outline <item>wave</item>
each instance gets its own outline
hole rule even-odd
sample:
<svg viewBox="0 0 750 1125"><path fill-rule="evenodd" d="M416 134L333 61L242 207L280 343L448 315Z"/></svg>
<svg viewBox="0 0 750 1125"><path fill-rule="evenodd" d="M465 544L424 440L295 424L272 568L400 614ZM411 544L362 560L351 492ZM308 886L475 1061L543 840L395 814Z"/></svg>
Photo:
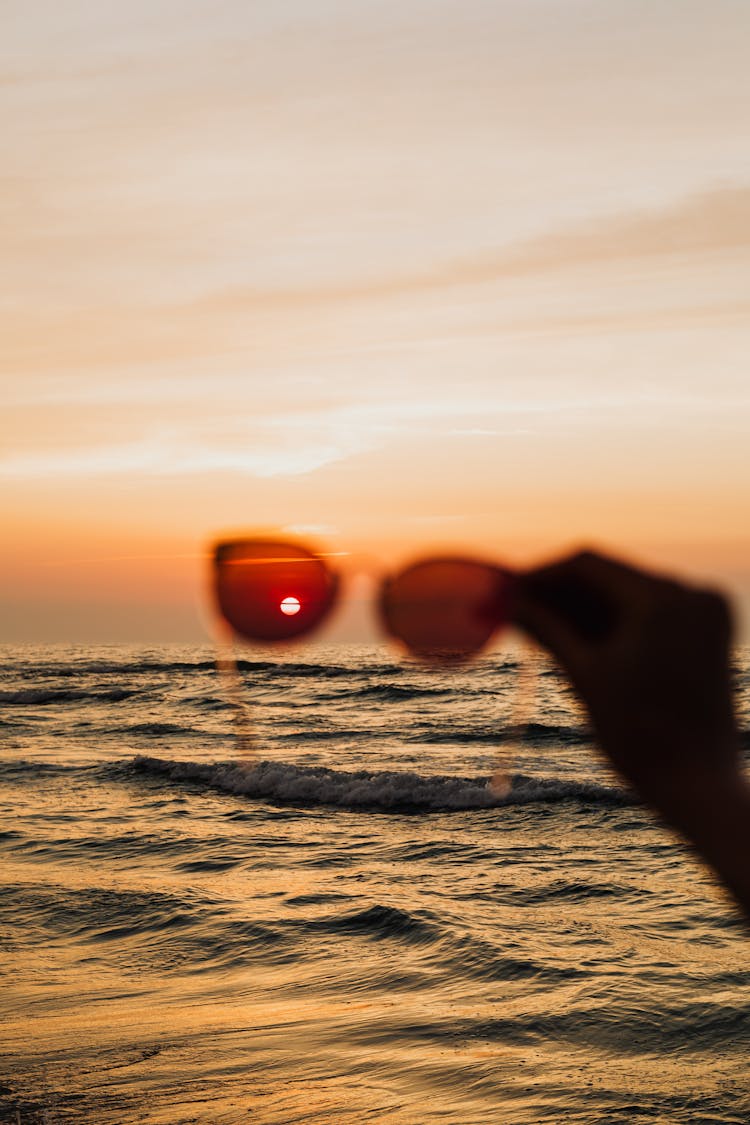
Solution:
<svg viewBox="0 0 750 1125"><path fill-rule="evenodd" d="M0 780L18 778L26 780L30 777L37 777L41 778L76 773L89 773L94 772L101 767L88 765L84 766L67 764L56 762L37 761L32 759L11 759L0 760Z"/></svg>
<svg viewBox="0 0 750 1125"><path fill-rule="evenodd" d="M195 736L199 734L205 738L207 734L194 727L168 722L153 721L137 723L114 728L110 732L125 735L130 735L156 737L162 737L171 735L182 736Z"/></svg>
<svg viewBox="0 0 750 1125"><path fill-rule="evenodd" d="M334 729L328 723L321 727L309 729L294 729L287 733L278 733L274 736L279 742L295 744L325 742L330 743L333 739L354 741L358 740L369 741L386 738L392 739L398 736L398 732L391 729L377 730L372 727L349 728L345 727L338 727Z"/></svg>
<svg viewBox="0 0 750 1125"><path fill-rule="evenodd" d="M388 938L395 938L412 944L433 943L438 939L440 932L439 927L415 913L394 907L381 904L374 904L368 907L347 913L335 913L322 919L306 921L305 928L309 930L321 930L333 933L344 933L361 934L371 939L382 940Z"/></svg>
<svg viewBox="0 0 750 1125"><path fill-rule="evenodd" d="M385 677L399 677L410 671L408 664L374 662L370 663L347 664L316 662L266 661L253 661L241 659L236 662L237 669L242 673L263 674L270 677L282 679L302 679L313 678L323 681L347 678L356 681L362 678Z"/></svg>
<svg viewBox="0 0 750 1125"><path fill-rule="evenodd" d="M71 677L80 675L135 674L146 672L164 673L175 672L216 672L217 660L210 659L195 661L167 661L149 660L125 662L85 661L60 664L50 663L40 666L8 665L27 677L37 678L48 675ZM254 673L267 672L283 675L337 677L335 676L366 674L370 675L385 674L399 675L408 667L397 663L367 662L355 665L315 661L301 662L265 659L253 660L241 658L236 661L238 671Z"/></svg>
<svg viewBox="0 0 750 1125"><path fill-rule="evenodd" d="M26 705L45 705L72 702L90 701L99 702L119 702L142 693L137 689L115 688L99 690L44 688L28 688L14 691L0 691L0 704L25 706Z"/></svg>
<svg viewBox="0 0 750 1125"><path fill-rule="evenodd" d="M525 744L536 746L549 744L564 745L586 745L592 743L592 735L584 728L551 724L531 723L516 727L504 727L494 723L472 726L461 726L442 722L437 726L427 722L412 723L408 729L393 726L373 727L333 727L329 721L318 726L305 729L293 729L286 733L278 729L273 736L282 743L312 743L346 739L351 741L362 740L370 742L396 738L407 744L442 745L471 745L476 744L494 746ZM296 720L289 720L293 727Z"/></svg>
<svg viewBox="0 0 750 1125"><path fill-rule="evenodd" d="M140 970L201 975L216 969L236 968L261 958L264 964L297 958L298 935L281 921L261 922L252 917L231 919L215 897L193 888L182 896L162 890L132 890L92 887L77 888L48 885L16 885L0 902L0 921L21 936L24 947L48 945L50 936L75 940L88 946L86 961L121 964L127 971Z"/></svg>
<svg viewBox="0 0 750 1125"><path fill-rule="evenodd" d="M217 663L213 660L201 661L156 661L152 660L134 661L80 661L72 660L64 663L46 662L41 664L7 663L3 666L6 672L11 671L28 680L51 677L62 678L77 678L90 675L130 675L149 672L215 671Z"/></svg>
<svg viewBox="0 0 750 1125"><path fill-rule="evenodd" d="M162 661L145 659L141 661L120 662L114 661L75 661L62 663L48 662L33 665L10 663L4 665L4 672L14 672L25 680L36 680L48 678L68 679L94 675L103 676L131 676L145 673L164 674L187 672L194 673L217 673L217 661L213 659L194 661ZM254 660L239 658L235 664L241 673L262 674L281 677L317 677L324 680L344 677L375 676L396 676L404 674L408 669L408 664L377 662L350 664L311 661L303 662L264 659Z"/></svg>
<svg viewBox="0 0 750 1125"><path fill-rule="evenodd" d="M509 792L501 795L489 788L489 778L418 774L405 771L348 771L319 766L302 766L268 760L249 765L227 762L203 763L162 759L140 755L133 760L132 767L137 772L174 782L200 785L206 788L285 804L327 806L355 810L365 809L384 812L443 812L498 808L517 805L558 803L564 801L580 801L604 806L634 804L636 799L623 789L591 782L513 775Z"/></svg>
<svg viewBox="0 0 750 1125"><path fill-rule="evenodd" d="M368 698L377 699L388 702L402 702L425 697L443 697L454 694L454 688L403 686L396 684L371 684L348 692L339 698ZM337 698L329 696L328 699Z"/></svg>
<svg viewBox="0 0 750 1125"><path fill-rule="evenodd" d="M504 728L492 723L486 726L461 727L456 725L442 726L436 729L431 727L422 727L405 736L408 741L430 744L477 743L486 743L492 745L519 742L535 745L549 743L566 744L589 744L593 738L586 728L556 724L548 724L531 722L517 726Z"/></svg>

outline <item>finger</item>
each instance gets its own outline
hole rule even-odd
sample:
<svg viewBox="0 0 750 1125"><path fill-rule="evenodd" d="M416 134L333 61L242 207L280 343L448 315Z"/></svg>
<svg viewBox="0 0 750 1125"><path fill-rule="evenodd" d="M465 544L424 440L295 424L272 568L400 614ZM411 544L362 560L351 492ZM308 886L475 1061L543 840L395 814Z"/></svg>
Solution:
<svg viewBox="0 0 750 1125"><path fill-rule="evenodd" d="M622 601L632 603L651 598L655 589L677 588L677 584L665 575L652 571L646 571L603 553L590 550L582 550L554 565L558 570L564 568L566 572L588 582L596 585Z"/></svg>
<svg viewBox="0 0 750 1125"><path fill-rule="evenodd" d="M521 592L527 603L542 608L562 620L577 633L580 639L590 642L604 642L612 636L621 622L623 600L600 580L592 580L574 559L527 573L520 581Z"/></svg>
<svg viewBox="0 0 750 1125"><path fill-rule="evenodd" d="M696 625L707 639L710 638L714 645L723 650L728 656L735 628L734 616L730 604L721 591L711 588L698 588L691 592L692 612Z"/></svg>
<svg viewBox="0 0 750 1125"><path fill-rule="evenodd" d="M534 597L533 593L527 592L524 586L519 584L514 597L513 616L516 623L548 650L575 679L584 665L590 651L590 645L570 621L557 610Z"/></svg>

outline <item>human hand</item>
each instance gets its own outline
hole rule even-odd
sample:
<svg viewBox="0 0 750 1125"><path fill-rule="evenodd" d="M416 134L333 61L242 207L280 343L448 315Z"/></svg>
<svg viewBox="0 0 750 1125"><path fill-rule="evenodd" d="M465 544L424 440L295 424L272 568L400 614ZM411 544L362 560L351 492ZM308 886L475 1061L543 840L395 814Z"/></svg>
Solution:
<svg viewBox="0 0 750 1125"><path fill-rule="evenodd" d="M730 889L750 919L750 789L740 767L738 735L733 712L729 662L732 625L727 601L716 592L693 588L589 551L530 572L518 582L514 619L555 656L588 709L600 747L640 794L696 848Z"/></svg>
<svg viewBox="0 0 750 1125"><path fill-rule="evenodd" d="M598 742L620 772L634 784L644 797L673 819L672 808L690 794L733 785L739 776L738 743L733 715L729 667L731 620L726 600L715 592L697 589L631 567L602 555L585 552L528 573L521 581L516 604L515 619L558 659L589 711Z"/></svg>

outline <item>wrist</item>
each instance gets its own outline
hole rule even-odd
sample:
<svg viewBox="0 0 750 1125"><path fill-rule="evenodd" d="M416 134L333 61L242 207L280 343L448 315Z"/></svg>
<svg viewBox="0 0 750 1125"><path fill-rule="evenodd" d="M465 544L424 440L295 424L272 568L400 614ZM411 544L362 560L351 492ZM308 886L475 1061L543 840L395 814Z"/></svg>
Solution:
<svg viewBox="0 0 750 1125"><path fill-rule="evenodd" d="M663 793L652 801L666 821L679 831L721 878L750 915L750 784L741 770L733 768L718 772L705 771L685 772L667 794Z"/></svg>
<svg viewBox="0 0 750 1125"><path fill-rule="evenodd" d="M644 787L644 796L655 804L666 818L678 826L697 831L704 825L709 825L720 820L721 811L747 806L750 796L750 786L747 778L734 762L722 768L686 765L663 780Z"/></svg>

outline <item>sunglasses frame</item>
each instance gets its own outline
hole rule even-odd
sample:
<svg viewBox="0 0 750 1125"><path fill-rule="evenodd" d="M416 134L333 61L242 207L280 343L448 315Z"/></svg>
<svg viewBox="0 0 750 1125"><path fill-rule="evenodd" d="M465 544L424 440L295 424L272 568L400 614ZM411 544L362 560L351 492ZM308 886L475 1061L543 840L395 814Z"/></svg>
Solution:
<svg viewBox="0 0 750 1125"><path fill-rule="evenodd" d="M381 577L375 601L375 614L383 633L411 656L433 664L467 662L485 650L499 631L512 623L512 598L515 572L480 558L451 553L421 556L404 566ZM222 538L215 543L211 555L212 589L215 608L236 638L247 643L278 645L302 642L317 631L328 621L339 603L343 584L340 570L330 566L330 557L341 557L345 552L323 552L293 537L275 537L267 535ZM222 594L221 571L229 562L227 556L234 552L241 554L244 547L252 556L243 563L253 563L252 554L260 548L278 549L280 558L266 560L261 556L256 561L300 562L313 561L321 567L328 585L323 607L312 622L295 631L293 627L294 616L288 618L289 629L276 636L266 636L238 627L227 607L227 598ZM476 576L481 572L485 580L489 577L493 593L479 608L483 611L475 623L469 622L477 634L473 643L461 645L420 644L406 638L393 622L399 604L393 601L395 585L411 577L422 568L436 568L471 568ZM451 599L443 597L434 602L442 607ZM421 606L418 612L424 617L425 610Z"/></svg>

